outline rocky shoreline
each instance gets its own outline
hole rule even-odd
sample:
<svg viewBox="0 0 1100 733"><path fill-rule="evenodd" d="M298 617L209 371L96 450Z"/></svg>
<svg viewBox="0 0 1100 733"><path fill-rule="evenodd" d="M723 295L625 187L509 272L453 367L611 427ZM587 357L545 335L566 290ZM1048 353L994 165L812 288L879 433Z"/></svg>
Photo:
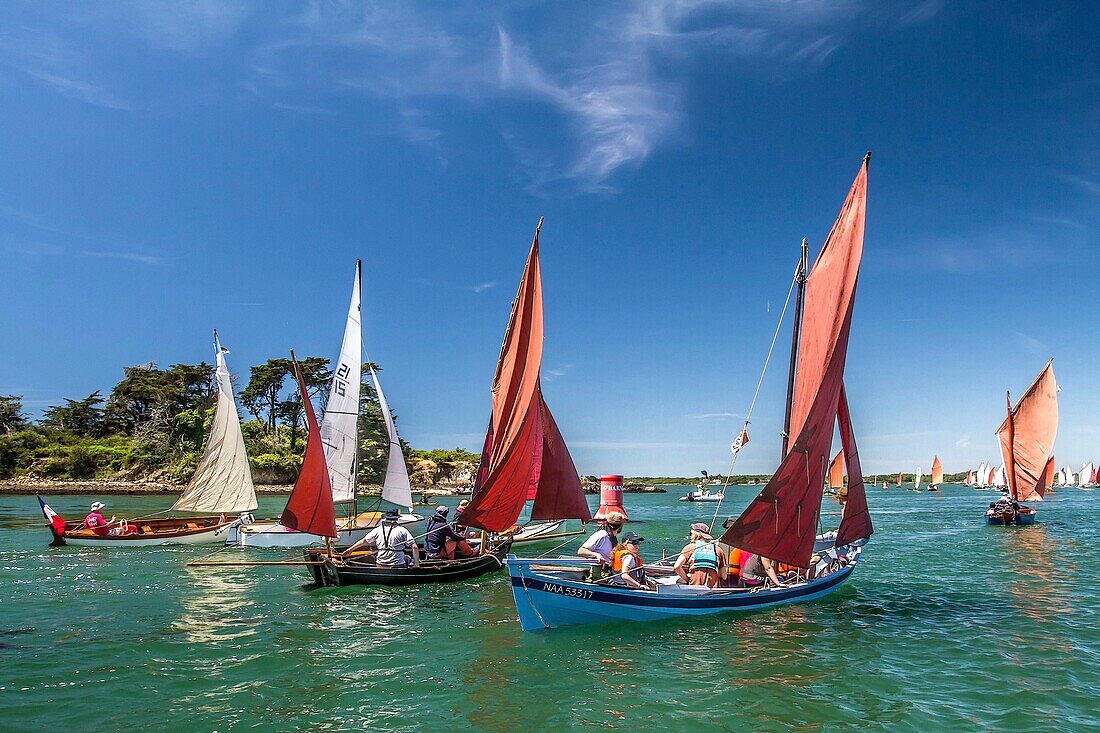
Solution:
<svg viewBox="0 0 1100 733"><path fill-rule="evenodd" d="M37 478L20 477L0 481L0 495L54 495L77 494L87 495L104 494L127 495L162 494L171 495L180 493L185 485L171 482L97 479L79 480L46 480ZM466 481L459 485L413 485L414 497L431 496L453 496L469 494L471 488ZM258 495L272 495L287 494L293 489L293 484L256 484L256 490ZM628 482L624 483L624 493L666 493L667 489L638 482ZM586 494L599 494L599 482L582 476L582 483ZM362 493L366 495L379 494L382 487L376 486L363 487Z"/></svg>

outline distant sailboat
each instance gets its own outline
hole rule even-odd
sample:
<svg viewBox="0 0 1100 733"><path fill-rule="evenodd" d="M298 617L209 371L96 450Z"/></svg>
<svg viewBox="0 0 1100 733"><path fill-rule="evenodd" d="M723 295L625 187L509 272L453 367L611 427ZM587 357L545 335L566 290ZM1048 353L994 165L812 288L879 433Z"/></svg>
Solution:
<svg viewBox="0 0 1100 733"><path fill-rule="evenodd" d="M971 469L968 473L964 483L965 486L970 487L974 486L975 482L975 472Z"/></svg>
<svg viewBox="0 0 1100 733"><path fill-rule="evenodd" d="M1079 488L1092 488L1096 486L1097 481L1096 470L1092 462L1086 462L1081 468Z"/></svg>
<svg viewBox="0 0 1100 733"><path fill-rule="evenodd" d="M914 486L913 491L921 491L920 487L923 476L922 472L922 468L918 466L914 475Z"/></svg>
<svg viewBox="0 0 1100 733"><path fill-rule="evenodd" d="M231 377L224 357L228 350L222 347L215 329L214 333L217 397L214 415L202 457L189 483L170 511L202 513L206 516L155 518L147 517L122 521L108 530L114 534L99 534L81 521L66 521L64 531L60 533L51 525L55 544L104 547L133 547L172 544L205 544L222 542L229 527L244 521L228 515L251 512L257 508L257 500L234 397Z"/></svg>
<svg viewBox="0 0 1100 733"><path fill-rule="evenodd" d="M943 483L943 472L942 465L938 456L934 456L929 491L939 491L938 486Z"/></svg>
<svg viewBox="0 0 1100 733"><path fill-rule="evenodd" d="M984 460L976 470L974 485L975 489L985 489L988 485L989 470L987 464Z"/></svg>
<svg viewBox="0 0 1100 733"><path fill-rule="evenodd" d="M903 483L903 477L902 473L899 472L897 476L896 483L896 488L898 488L902 487Z"/></svg>
<svg viewBox="0 0 1100 733"><path fill-rule="evenodd" d="M827 474L828 478L828 489L831 494L841 496L845 493L843 451L838 451L830 463Z"/></svg>
<svg viewBox="0 0 1100 733"><path fill-rule="evenodd" d="M1035 510L1018 502L1042 501L1045 490L1043 475L1052 455L1058 426L1057 384L1051 362L1044 368L1013 407L1008 398L1008 415L997 431L1006 465L1010 468L1007 473L1008 495L989 508L985 515L990 524L1032 524L1035 518Z"/></svg>

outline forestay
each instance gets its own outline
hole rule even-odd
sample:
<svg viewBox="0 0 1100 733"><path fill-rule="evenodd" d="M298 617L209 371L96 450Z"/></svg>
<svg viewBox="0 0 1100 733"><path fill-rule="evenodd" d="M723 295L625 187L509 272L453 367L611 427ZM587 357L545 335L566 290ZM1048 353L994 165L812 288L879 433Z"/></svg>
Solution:
<svg viewBox="0 0 1100 733"><path fill-rule="evenodd" d="M328 399L320 428L320 432L330 476L334 503L345 503L354 500L356 487L355 472L358 443L357 434L360 399L360 386L362 362L361 289L361 261L357 261L351 299L340 353L334 371Z"/></svg>
<svg viewBox="0 0 1100 733"><path fill-rule="evenodd" d="M257 499L233 393L231 378L224 355L229 352L221 347L215 330L217 401L214 416L202 458L188 485L172 508L176 511L211 513L234 513L256 510Z"/></svg>

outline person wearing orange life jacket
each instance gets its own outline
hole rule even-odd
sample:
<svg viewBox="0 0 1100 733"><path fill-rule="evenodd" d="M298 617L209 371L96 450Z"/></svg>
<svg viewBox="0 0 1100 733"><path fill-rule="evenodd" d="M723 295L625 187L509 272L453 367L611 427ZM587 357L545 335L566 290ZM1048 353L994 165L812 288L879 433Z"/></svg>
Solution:
<svg viewBox="0 0 1100 733"><path fill-rule="evenodd" d="M611 559L611 572L616 573L612 583L635 588L646 588L645 573L642 568L644 564L638 552L638 544L645 539L630 531L624 538L622 542L612 550Z"/></svg>

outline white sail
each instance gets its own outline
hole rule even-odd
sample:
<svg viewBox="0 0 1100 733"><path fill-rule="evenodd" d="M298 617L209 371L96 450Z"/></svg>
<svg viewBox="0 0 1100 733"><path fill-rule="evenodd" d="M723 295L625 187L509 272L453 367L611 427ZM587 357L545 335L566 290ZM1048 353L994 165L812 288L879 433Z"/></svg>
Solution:
<svg viewBox="0 0 1100 733"><path fill-rule="evenodd" d="M178 511L213 513L237 513L257 509L257 500L232 388L231 377L225 361L225 351L219 344L215 330L217 401L214 416L202 458L188 485L171 509Z"/></svg>
<svg viewBox="0 0 1100 733"><path fill-rule="evenodd" d="M922 467L917 467L914 480L914 490L919 490L922 477Z"/></svg>
<svg viewBox="0 0 1100 733"><path fill-rule="evenodd" d="M1060 472L1059 481L1059 486L1069 486L1069 471L1068 467L1064 467Z"/></svg>
<svg viewBox="0 0 1100 733"><path fill-rule="evenodd" d="M1090 480L1093 476L1094 471L1092 462L1086 462L1082 467L1080 474L1080 486L1087 486L1091 485Z"/></svg>
<svg viewBox="0 0 1100 733"><path fill-rule="evenodd" d="M406 464L395 425L379 381L374 370L370 369L371 376L378 398L379 404L386 424L389 440L389 448L385 476L383 483L382 498L394 504L408 508L411 512L412 504L412 492Z"/></svg>
<svg viewBox="0 0 1100 733"><path fill-rule="evenodd" d="M993 485L998 488L1002 488L1008 485L1007 481L1006 466L1003 464L997 468L995 473Z"/></svg>
<svg viewBox="0 0 1100 733"><path fill-rule="evenodd" d="M976 478L976 486L983 489L986 485L986 481L988 474L988 468L987 464L984 460L978 468Z"/></svg>
<svg viewBox="0 0 1100 733"><path fill-rule="evenodd" d="M361 295L361 263L357 261L351 299L340 353L334 369L327 405L320 427L320 432L330 476L334 503L346 503L355 499L356 479L355 475L358 446L358 425L362 360Z"/></svg>

